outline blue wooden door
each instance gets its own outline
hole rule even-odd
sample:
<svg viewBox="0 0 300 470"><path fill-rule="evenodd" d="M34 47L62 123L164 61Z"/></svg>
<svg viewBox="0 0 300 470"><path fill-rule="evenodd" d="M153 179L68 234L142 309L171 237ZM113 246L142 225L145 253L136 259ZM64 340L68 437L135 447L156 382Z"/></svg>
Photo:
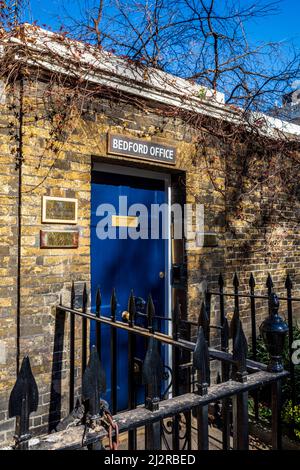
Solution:
<svg viewBox="0 0 300 470"><path fill-rule="evenodd" d="M163 180L154 180L111 173L93 172L92 177L91 208L91 287L92 311L95 311L95 302L97 287L101 289L102 301L101 314L110 317L110 300L112 288L116 288L117 302L117 320L121 320L121 313L127 310L129 296L132 288L136 297L142 298L145 302L151 292L157 316L165 316L165 278L160 275L166 271L166 241L162 236L162 223L160 223L159 237L155 239L151 238L151 204L161 204L166 202L165 184ZM101 216L97 215L97 210L101 204L110 204L115 207L117 216L128 215L119 211L120 197L126 197L128 208L133 204L143 204L147 209L147 223L143 225L148 234L147 238L122 238L121 231L124 235L124 228L116 227L116 239L99 239L97 232L97 225L108 213ZM126 409L128 404L128 333L119 330L117 342L117 406L118 410ZM101 356L107 379L107 391L105 399L110 403L110 369L112 365L110 355L110 327L102 325L101 340ZM143 360L145 341L140 337L137 342L137 348L136 355ZM95 332L93 324L91 331L91 344L95 344ZM138 400L143 401L143 389L138 389ZM141 217L145 217L145 213L137 213ZM167 326L162 324L161 330Z"/></svg>

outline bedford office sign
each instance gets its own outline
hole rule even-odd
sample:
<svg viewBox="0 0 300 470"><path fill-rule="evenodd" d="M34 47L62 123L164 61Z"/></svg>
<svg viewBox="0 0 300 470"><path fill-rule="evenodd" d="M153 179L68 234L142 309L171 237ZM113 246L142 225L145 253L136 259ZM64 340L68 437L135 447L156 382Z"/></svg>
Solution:
<svg viewBox="0 0 300 470"><path fill-rule="evenodd" d="M131 138L130 137L116 134L108 134L108 153L116 155L133 157L138 159L142 159L154 161L158 161L162 163L170 164L174 165L176 162L176 147L161 144L143 140Z"/></svg>

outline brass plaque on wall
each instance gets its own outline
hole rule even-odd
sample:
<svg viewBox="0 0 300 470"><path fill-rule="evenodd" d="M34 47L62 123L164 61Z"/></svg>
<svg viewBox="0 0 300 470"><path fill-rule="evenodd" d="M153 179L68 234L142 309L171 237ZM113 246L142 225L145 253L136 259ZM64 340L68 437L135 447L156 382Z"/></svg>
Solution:
<svg viewBox="0 0 300 470"><path fill-rule="evenodd" d="M77 199L45 196L43 196L42 205L42 223L47 223L76 224L77 222L78 203Z"/></svg>
<svg viewBox="0 0 300 470"><path fill-rule="evenodd" d="M40 230L40 248L78 248L79 240L79 231L75 230L65 231L60 231Z"/></svg>
<svg viewBox="0 0 300 470"><path fill-rule="evenodd" d="M176 147L145 140L137 139L122 135L116 134L108 134L108 153L114 155L127 156L145 160L156 161L162 163L174 165L176 162Z"/></svg>

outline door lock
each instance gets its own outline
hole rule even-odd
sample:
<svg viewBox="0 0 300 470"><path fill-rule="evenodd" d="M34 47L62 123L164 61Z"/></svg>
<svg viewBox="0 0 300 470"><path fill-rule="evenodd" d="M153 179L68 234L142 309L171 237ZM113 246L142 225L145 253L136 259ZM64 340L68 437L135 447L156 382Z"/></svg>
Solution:
<svg viewBox="0 0 300 470"><path fill-rule="evenodd" d="M160 271L159 274L160 279L164 279L165 275L166 274L162 271Z"/></svg>

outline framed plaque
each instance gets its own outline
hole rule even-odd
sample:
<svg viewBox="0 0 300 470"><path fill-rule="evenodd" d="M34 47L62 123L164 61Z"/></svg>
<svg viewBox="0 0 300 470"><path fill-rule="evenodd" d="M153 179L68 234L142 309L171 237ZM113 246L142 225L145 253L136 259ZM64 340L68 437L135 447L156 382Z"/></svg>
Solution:
<svg viewBox="0 0 300 470"><path fill-rule="evenodd" d="M79 231L77 230L55 231L47 230L40 230L40 247L43 248L78 248L79 242Z"/></svg>
<svg viewBox="0 0 300 470"><path fill-rule="evenodd" d="M42 201L42 223L72 224L77 224L78 212L78 199L46 196L43 196Z"/></svg>

